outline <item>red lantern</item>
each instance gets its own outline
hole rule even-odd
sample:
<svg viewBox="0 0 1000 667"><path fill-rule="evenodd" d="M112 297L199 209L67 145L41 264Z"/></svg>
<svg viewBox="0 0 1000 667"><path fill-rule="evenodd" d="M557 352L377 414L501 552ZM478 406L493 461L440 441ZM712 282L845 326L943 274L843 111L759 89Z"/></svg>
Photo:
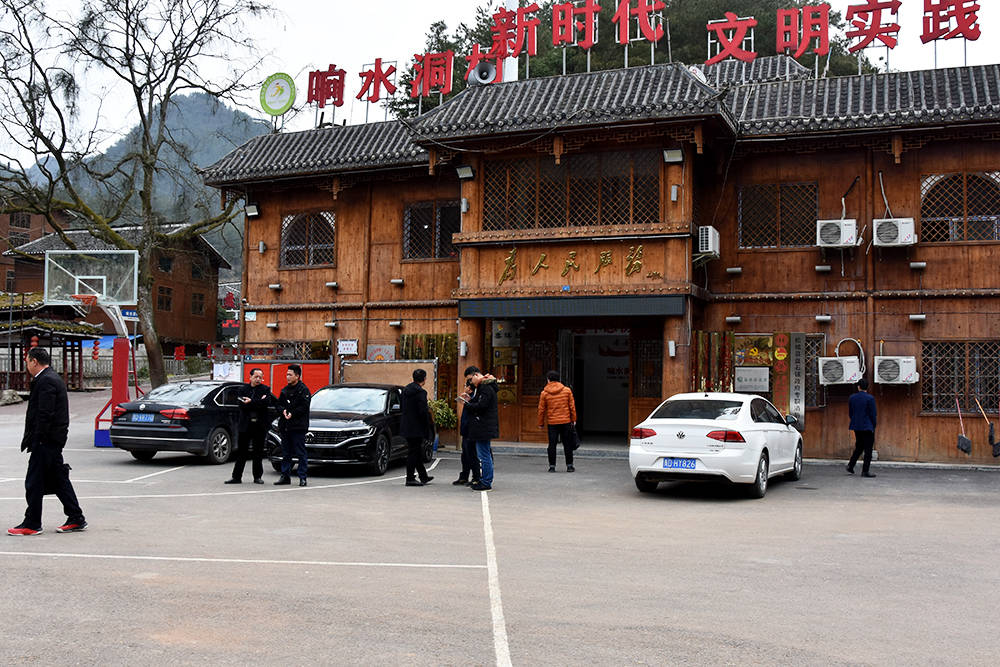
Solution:
<svg viewBox="0 0 1000 667"><path fill-rule="evenodd" d="M183 345L177 345L174 350L174 359L179 361L183 361L186 359L185 346Z"/></svg>
<svg viewBox="0 0 1000 667"><path fill-rule="evenodd" d="M93 342L92 357L93 360L98 360L100 356L100 340L96 338Z"/></svg>
<svg viewBox="0 0 1000 667"><path fill-rule="evenodd" d="M38 346L39 344L39 340L38 336L32 336L30 340L30 348L34 348Z"/></svg>

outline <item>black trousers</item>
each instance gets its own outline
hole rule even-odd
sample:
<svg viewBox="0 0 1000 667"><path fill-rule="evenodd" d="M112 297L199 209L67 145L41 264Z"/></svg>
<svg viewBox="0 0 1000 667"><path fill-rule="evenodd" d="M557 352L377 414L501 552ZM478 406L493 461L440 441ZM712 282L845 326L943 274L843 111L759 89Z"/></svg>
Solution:
<svg viewBox="0 0 1000 667"><path fill-rule="evenodd" d="M874 431L855 431L856 441L856 445L848 465L849 468L853 469L859 457L864 454L862 474L869 472L873 452L874 440Z"/></svg>
<svg viewBox="0 0 1000 667"><path fill-rule="evenodd" d="M27 528L41 529L42 501L46 491L55 494L63 505L63 509L70 522L84 522L84 517L69 477L69 468L63 461L62 448L42 446L32 449L29 458L25 484L27 506L24 523Z"/></svg>
<svg viewBox="0 0 1000 667"><path fill-rule="evenodd" d="M417 473L421 480L426 480L428 475L423 463L423 448L425 439L419 437L415 438L407 438L407 443L406 476L407 480L414 480Z"/></svg>
<svg viewBox="0 0 1000 667"><path fill-rule="evenodd" d="M573 465L573 438L571 434L571 423L566 424L548 425L548 459L550 467L556 465L556 454L557 442L561 438L563 445L563 449L567 465Z"/></svg>
<svg viewBox="0 0 1000 667"><path fill-rule="evenodd" d="M305 443L306 431L287 431L282 434L282 450L281 473L283 477L290 477L294 459L298 459L298 467L297 469L300 480L306 480L307 476L308 462L307 450Z"/></svg>
<svg viewBox="0 0 1000 667"><path fill-rule="evenodd" d="M470 478L470 473L472 481L479 481L481 472L480 464L476 450L475 441L463 436L462 439L462 449L461 456L462 470L460 474L459 479L467 482Z"/></svg>
<svg viewBox="0 0 1000 667"><path fill-rule="evenodd" d="M263 472L262 460L265 446L266 432L266 427L252 426L249 429L240 433L232 475L233 479L241 479L249 453L252 460L252 472L254 480L262 478Z"/></svg>

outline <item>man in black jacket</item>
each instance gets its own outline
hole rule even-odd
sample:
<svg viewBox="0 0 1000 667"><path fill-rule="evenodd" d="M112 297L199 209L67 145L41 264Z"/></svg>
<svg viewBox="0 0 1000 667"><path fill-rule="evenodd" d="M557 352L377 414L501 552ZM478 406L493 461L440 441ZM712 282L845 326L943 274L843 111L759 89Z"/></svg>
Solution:
<svg viewBox="0 0 1000 667"><path fill-rule="evenodd" d="M287 386L279 393L278 404L281 413L279 428L281 435L283 455L281 465L281 475L275 485L289 485L293 457L298 459L299 486L307 486L307 453L305 445L305 437L309 427L311 395L307 387L301 381L301 366L292 363L286 372Z"/></svg>
<svg viewBox="0 0 1000 667"><path fill-rule="evenodd" d="M231 478L225 484L240 484L245 467L248 450L252 458L252 471L254 484L263 484L263 467L262 460L266 436L270 420L270 409L275 399L268 386L263 383L263 371L259 368L253 368L250 373L250 381L239 389L237 395L240 405L239 439L235 463Z"/></svg>
<svg viewBox="0 0 1000 667"><path fill-rule="evenodd" d="M61 378L49 367L50 357L46 350L36 347L29 350L26 356L27 370L32 376L21 449L30 453L25 482L27 506L24 521L19 525L8 530L8 534L14 536L32 536L42 533L41 517L43 496L47 487L57 495L68 518L65 524L56 529L59 533L86 530L87 524L69 478L69 466L63 462L62 452L67 440L69 421L68 399L66 388Z"/></svg>
<svg viewBox="0 0 1000 667"><path fill-rule="evenodd" d="M469 438L476 443L476 450L481 466L480 482L471 486L472 490L485 491L491 490L494 476L491 440L499 436L499 428L496 380L492 375L484 375L478 367L470 366L465 371L464 376L470 380L474 388L474 394L463 394L462 398L466 401L464 410L472 411L468 428Z"/></svg>
<svg viewBox="0 0 1000 667"><path fill-rule="evenodd" d="M427 392L423 388L426 378L426 371L422 369L415 369L412 374L413 381L401 391L401 412L400 435L406 438L408 447L407 457L406 486L422 486L430 482L434 477L428 475L422 461L424 442L433 436L433 427L427 399ZM419 474L419 481L415 475Z"/></svg>
<svg viewBox="0 0 1000 667"><path fill-rule="evenodd" d="M469 436L469 424L472 413L468 410L462 409L461 414L459 432L461 439L462 452L461 457L462 469L458 478L451 484L456 485L474 485L480 482L480 465L474 443ZM466 391L470 396L473 391L471 379L466 379Z"/></svg>

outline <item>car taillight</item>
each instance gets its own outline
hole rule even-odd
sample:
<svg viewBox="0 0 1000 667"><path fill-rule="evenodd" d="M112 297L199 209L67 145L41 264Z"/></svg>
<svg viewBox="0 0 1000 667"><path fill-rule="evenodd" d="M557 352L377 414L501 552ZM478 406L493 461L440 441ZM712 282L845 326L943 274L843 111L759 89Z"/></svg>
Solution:
<svg viewBox="0 0 1000 667"><path fill-rule="evenodd" d="M745 442L744 438L738 431L726 430L718 430L707 433L707 437L713 439L723 442L737 442L741 443Z"/></svg>
<svg viewBox="0 0 1000 667"><path fill-rule="evenodd" d="M112 418L117 418L127 413L127 410L120 404L113 406L112 411Z"/></svg>
<svg viewBox="0 0 1000 667"><path fill-rule="evenodd" d="M656 433L653 429L647 428L634 427L631 432L631 439L641 439L648 438L656 436Z"/></svg>
<svg viewBox="0 0 1000 667"><path fill-rule="evenodd" d="M190 418L187 410L182 408L177 409L168 409L160 411L160 414L170 419L181 420L186 420Z"/></svg>

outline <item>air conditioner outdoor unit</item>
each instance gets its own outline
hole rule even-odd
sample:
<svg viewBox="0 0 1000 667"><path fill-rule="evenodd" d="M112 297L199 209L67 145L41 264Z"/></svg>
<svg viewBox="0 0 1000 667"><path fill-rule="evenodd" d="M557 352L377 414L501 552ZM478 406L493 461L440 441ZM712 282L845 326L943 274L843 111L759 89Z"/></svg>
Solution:
<svg viewBox="0 0 1000 667"><path fill-rule="evenodd" d="M838 248L851 247L857 245L857 221L853 219L839 219L835 220L817 220L817 246Z"/></svg>
<svg viewBox="0 0 1000 667"><path fill-rule="evenodd" d="M720 236L718 230L712 226L699 226L698 231L698 252L702 254L711 254L718 259L720 252Z"/></svg>
<svg viewBox="0 0 1000 667"><path fill-rule="evenodd" d="M874 246L906 246L915 244L917 240L913 218L890 218L873 220L874 232Z"/></svg>
<svg viewBox="0 0 1000 667"><path fill-rule="evenodd" d="M874 361L875 370L874 379L875 383L890 384L913 384L919 382L919 374L916 369L916 358L911 356L875 356Z"/></svg>
<svg viewBox="0 0 1000 667"><path fill-rule="evenodd" d="M818 357L819 382L823 385L840 384L854 384L862 378L861 367L861 361L859 357L847 356L849 357Z"/></svg>

